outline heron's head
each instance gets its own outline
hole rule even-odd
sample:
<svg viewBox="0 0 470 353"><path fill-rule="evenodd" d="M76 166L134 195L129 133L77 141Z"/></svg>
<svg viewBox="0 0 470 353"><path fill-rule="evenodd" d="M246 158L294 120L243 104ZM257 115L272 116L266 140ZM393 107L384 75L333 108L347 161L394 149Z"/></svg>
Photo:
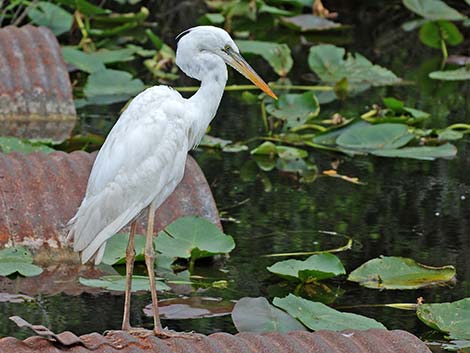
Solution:
<svg viewBox="0 0 470 353"><path fill-rule="evenodd" d="M252 82L268 95L276 99L277 98L270 88L256 72L246 61L241 55L239 50L236 44L227 32L223 29L211 26L199 26L187 30L178 35L177 40L179 38L177 56L176 60L179 67L188 66L188 63L183 61L187 61L187 57L190 52L195 55L198 53L209 53L220 57L224 62L232 67Z"/></svg>

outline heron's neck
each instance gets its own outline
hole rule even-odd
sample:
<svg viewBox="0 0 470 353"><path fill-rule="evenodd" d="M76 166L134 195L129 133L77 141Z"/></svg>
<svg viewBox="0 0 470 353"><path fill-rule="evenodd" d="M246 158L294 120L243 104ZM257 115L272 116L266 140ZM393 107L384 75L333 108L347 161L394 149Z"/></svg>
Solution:
<svg viewBox="0 0 470 353"><path fill-rule="evenodd" d="M190 146L193 147L198 144L204 135L210 123L215 116L223 94L227 79L227 69L224 63L222 62L215 65L209 70L206 70L205 74L201 77L201 85L199 89L189 100L194 110L191 116L191 137Z"/></svg>

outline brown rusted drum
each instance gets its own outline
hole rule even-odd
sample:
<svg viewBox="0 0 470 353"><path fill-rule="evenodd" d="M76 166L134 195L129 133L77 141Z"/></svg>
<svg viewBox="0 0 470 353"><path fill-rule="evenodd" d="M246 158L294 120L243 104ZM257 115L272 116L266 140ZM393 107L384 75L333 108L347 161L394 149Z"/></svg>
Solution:
<svg viewBox="0 0 470 353"><path fill-rule="evenodd" d="M362 331L353 330L340 332L326 331L318 331L313 333L301 332L256 334L250 333L242 333L235 335L224 333L216 333L209 336L195 335L195 339L181 338L160 339L155 337L144 338L132 336L122 331L113 331L105 336L95 333L77 337L67 331L57 336L60 341L75 343L65 346L40 337L31 337L23 341L13 338L6 338L0 339L0 352L5 353L29 353L33 352L50 353L66 352L71 353L100 352L113 353L141 353L145 352L186 353L305 353L393 353L431 353L427 346L416 337L409 333L399 330L390 331L377 329Z"/></svg>
<svg viewBox="0 0 470 353"><path fill-rule="evenodd" d="M55 152L48 154L37 152L26 155L18 153L4 154L0 153L0 248L15 245L23 245L35 252L66 249L67 222L74 215L84 196L89 174L96 154L79 151L71 153ZM197 163L192 157L188 156L184 178L177 188L156 213L155 231L159 231L179 217L187 215L197 215L208 219L221 228L218 212L211 191L203 174ZM143 232L143 216L137 230Z"/></svg>
<svg viewBox="0 0 470 353"><path fill-rule="evenodd" d="M0 29L0 136L14 136L26 138L47 138L55 140L63 140L69 136L77 120L69 77L57 39L51 31L44 27L36 27L28 25L20 28L11 25Z"/></svg>

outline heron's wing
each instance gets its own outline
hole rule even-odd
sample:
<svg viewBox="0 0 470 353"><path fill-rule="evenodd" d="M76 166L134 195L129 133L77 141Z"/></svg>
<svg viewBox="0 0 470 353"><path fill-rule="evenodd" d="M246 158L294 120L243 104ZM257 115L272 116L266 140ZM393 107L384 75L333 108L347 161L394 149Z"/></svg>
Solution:
<svg viewBox="0 0 470 353"><path fill-rule="evenodd" d="M179 94L170 89L156 89L152 91L147 90L135 98L116 124L108 136L95 161L88 183L86 195L75 217L70 221L71 227L69 235L74 241L74 251L82 251L82 261L85 262L98 252L94 262L100 262L103 253L105 242L140 213L146 207L153 201L158 207L172 192L183 176L188 144L186 127L182 117L184 113L184 102Z"/></svg>

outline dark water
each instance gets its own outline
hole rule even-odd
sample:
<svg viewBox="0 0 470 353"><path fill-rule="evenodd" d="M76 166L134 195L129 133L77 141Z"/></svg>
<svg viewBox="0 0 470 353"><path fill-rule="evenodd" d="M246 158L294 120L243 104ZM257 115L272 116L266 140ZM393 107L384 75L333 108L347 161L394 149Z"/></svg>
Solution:
<svg viewBox="0 0 470 353"><path fill-rule="evenodd" d="M367 157L351 157L315 151L309 155L320 171L331 168L331 163L339 161L339 173L357 177L366 185L351 184L341 180L320 175L313 184L301 184L294 178L276 171L266 173L258 169L248 153L231 154L201 149L193 153L205 173L219 208L224 211L224 218L237 220L224 222L225 232L233 236L238 245L223 267L227 274L204 266L197 266L195 272L229 280L229 289L209 289L203 295L237 299L244 296L264 296L270 299L276 296L283 296L295 289L268 272L265 267L279 260L261 256L272 253L326 249L343 245L346 240L339 235L324 234L325 231L348 235L354 239L352 250L338 254L349 272L370 259L381 255L410 257L422 263L438 266L452 264L458 271L455 285L408 291L380 291L364 288L346 281L344 277L325 282L331 292L322 299L338 308L369 304L406 302L413 303L421 296L428 302L452 301L470 296L470 178L470 140L466 138L457 143L458 156L451 160L421 161ZM386 17L372 20L366 7L348 18L356 26L349 35L348 49L359 51L377 63L388 67L405 79L417 81L416 85L376 89L345 101L322 106L322 117L337 111L352 115L362 113L373 103L380 103L380 97L393 96L405 100L408 105L433 113L427 126L442 127L455 122L468 122L470 117L470 92L468 83L444 83L427 79L427 73L439 67L439 53L425 48L417 42L416 33L405 34L396 26L408 18L406 11L398 12L393 19ZM62 294L50 296L36 296L33 304L0 304L3 318L0 322L0 335L25 336L6 320L9 315L17 314L34 323L47 325L56 331L71 330L78 334L120 328L123 296L110 294L72 296ZM258 106L242 103L239 93L227 93L212 126L211 135L236 141L243 140L262 134L262 125ZM416 317L415 312L381 308L356 308L346 310L375 318L391 329L399 328L424 336L430 331ZM205 333L220 331L236 332L230 319L230 317L211 319L164 321L171 329L197 331ZM133 298L133 325L151 325L151 319L143 315L142 308L151 301L149 294L135 294ZM114 119L100 120L89 114L82 117L82 130L107 132ZM298 46L295 50L298 65L292 78L301 83L305 83L302 66L309 48ZM117 111L106 111L107 117L115 116ZM261 62L254 60L254 67L266 66Z"/></svg>

